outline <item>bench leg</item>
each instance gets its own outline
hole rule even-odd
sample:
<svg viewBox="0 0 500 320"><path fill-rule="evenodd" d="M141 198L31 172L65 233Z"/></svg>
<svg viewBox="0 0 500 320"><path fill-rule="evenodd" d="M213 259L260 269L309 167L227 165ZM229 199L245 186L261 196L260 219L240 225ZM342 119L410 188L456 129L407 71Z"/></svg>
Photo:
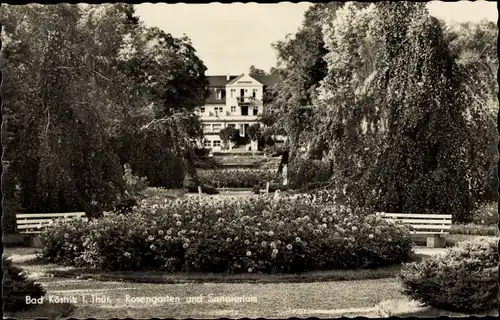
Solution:
<svg viewBox="0 0 500 320"><path fill-rule="evenodd" d="M435 235L435 236L427 238L427 247L432 248L445 248L446 244L446 239L440 235Z"/></svg>

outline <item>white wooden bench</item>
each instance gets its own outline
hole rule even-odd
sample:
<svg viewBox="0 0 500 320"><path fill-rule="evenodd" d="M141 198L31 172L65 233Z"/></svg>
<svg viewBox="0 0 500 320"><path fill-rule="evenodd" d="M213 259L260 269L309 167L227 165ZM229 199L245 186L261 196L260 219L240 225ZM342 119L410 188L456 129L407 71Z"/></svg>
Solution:
<svg viewBox="0 0 500 320"><path fill-rule="evenodd" d="M57 219L72 220L77 218L81 218L85 221L89 221L85 216L85 212L70 212L68 213L24 213L16 214L16 221L17 229L18 233L30 236L29 239L31 245L36 247L40 246L39 239L35 236L40 233L47 227L54 223Z"/></svg>
<svg viewBox="0 0 500 320"><path fill-rule="evenodd" d="M449 234L452 224L452 215L436 214L390 213L381 213L382 217L386 220L390 221L401 222L411 227L410 234L419 235L427 235L427 247L440 248L445 247L446 243L445 235Z"/></svg>

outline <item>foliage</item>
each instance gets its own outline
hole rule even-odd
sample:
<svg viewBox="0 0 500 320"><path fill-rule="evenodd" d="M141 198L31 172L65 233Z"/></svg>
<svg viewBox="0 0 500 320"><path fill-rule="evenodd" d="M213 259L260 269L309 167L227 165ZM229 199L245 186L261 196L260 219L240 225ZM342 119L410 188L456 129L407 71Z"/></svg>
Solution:
<svg viewBox="0 0 500 320"><path fill-rule="evenodd" d="M7 312L15 312L28 309L31 307L36 306L36 304L26 304L26 297L28 296L34 299L37 298L43 297L46 293L45 289L38 283L31 279L29 279L23 270L13 265L12 260L2 255L3 271L3 310Z"/></svg>
<svg viewBox="0 0 500 320"><path fill-rule="evenodd" d="M2 63L4 74L3 92L5 120L2 133L5 159L9 161L11 173L20 184L22 207L29 212L59 212L89 210L91 199L95 198L101 207L109 207L123 188L118 160L112 149L105 131L105 120L101 114L102 98L110 84L100 72L106 62L101 62L91 46L93 32L88 32L80 22L84 19L84 11L80 7L62 4L55 6L30 5L26 6L2 6L2 24L4 28ZM118 9L115 15L125 21L126 6ZM22 39L30 39L29 43Z"/></svg>
<svg viewBox="0 0 500 320"><path fill-rule="evenodd" d="M194 157L193 162L195 167L201 169L217 169L222 167L222 163L217 159L213 157L205 156L198 156Z"/></svg>
<svg viewBox="0 0 500 320"><path fill-rule="evenodd" d="M264 186L267 181L272 181L276 173L270 170L252 169L221 169L219 170L213 170L200 172L200 181L205 184L209 184L217 188L253 188L255 185Z"/></svg>
<svg viewBox="0 0 500 320"><path fill-rule="evenodd" d="M93 227L103 217L86 221L82 219L75 219L68 223L61 219L56 221L53 225L47 228L40 235L40 240L44 245L41 252L42 256L47 258L49 262L60 263L66 265L73 265L79 267L84 265L83 257L84 247L84 240L90 233Z"/></svg>
<svg viewBox="0 0 500 320"><path fill-rule="evenodd" d="M239 139L239 131L236 129L232 127L226 127L219 132L219 136L224 144L227 144L229 141L233 143L237 143Z"/></svg>
<svg viewBox="0 0 500 320"><path fill-rule="evenodd" d="M290 35L284 40L273 44L278 56L278 64L274 72L282 79L273 89L273 107L279 120L273 126L277 129L284 130L291 141L291 158L294 158L299 144L313 139L314 134L308 135L314 125L315 104L317 99L317 90L328 71L327 64L324 58L330 49L325 44L323 30L327 23L335 18L337 10L346 4L339 2L332 2L328 3L315 3L305 12L303 23L296 34ZM363 7L367 4L358 2L356 6Z"/></svg>
<svg viewBox="0 0 500 320"><path fill-rule="evenodd" d="M403 293L418 301L433 307L452 311L467 312L477 312L497 309L499 301L498 282L498 245L497 240L480 239L475 241L461 243L443 255L436 255L428 258L419 263L410 264L401 272L400 279L403 285Z"/></svg>
<svg viewBox="0 0 500 320"><path fill-rule="evenodd" d="M265 71L261 69L257 68L253 65L251 65L249 69L249 76L253 77L254 76L265 76L269 74Z"/></svg>
<svg viewBox="0 0 500 320"><path fill-rule="evenodd" d="M20 185L22 206L27 212L89 211L93 200L102 208L110 208L124 188L120 164L129 163L140 176L146 176L152 185L172 186L179 183L176 174L186 170L196 176L190 157L193 141L202 135L201 122L192 112L196 107L203 104L206 97L204 67L187 37L175 38L158 29L145 27L134 15L134 6L125 4L90 6L60 4L50 7L33 4L24 7L14 6L2 6L3 37L2 68L8 76L4 78L3 91L5 121L2 133L5 157L11 166L11 173Z"/></svg>
<svg viewBox="0 0 500 320"><path fill-rule="evenodd" d="M478 96L472 96L469 89L478 95L481 90L473 81L473 72L457 61L447 42L440 23L429 15L423 4L404 2L398 3L382 3L362 8L351 2L336 11L334 19L326 20L323 30L323 38L327 52L324 56L327 71L318 91L317 101L298 104L300 111L288 113L286 121L292 150L304 149L308 158L322 158L333 164L332 188L347 195L347 200L357 205L374 207L377 211L394 212L427 212L452 213L455 221L469 222L475 204L484 188L486 171L492 164L492 156L480 151L490 148L494 135ZM296 152L290 155L292 163L300 154Z"/></svg>
<svg viewBox="0 0 500 320"><path fill-rule="evenodd" d="M269 127L273 126L277 121L277 116L273 113L265 112L263 113L258 115L258 121L264 125L264 126Z"/></svg>
<svg viewBox="0 0 500 320"><path fill-rule="evenodd" d="M315 160L305 159L299 158L290 164L289 172L290 180L290 186L293 188L307 188L311 184L328 181L330 177L330 169L328 164L323 162L319 160Z"/></svg>
<svg viewBox="0 0 500 320"><path fill-rule="evenodd" d="M491 226L498 226L498 202L491 202L489 203L485 203L479 206L473 213L473 223L478 225Z"/></svg>
<svg viewBox="0 0 500 320"><path fill-rule="evenodd" d="M256 141L260 138L261 134L261 128L259 123L254 123L256 124L253 124L248 127L247 132L246 132L251 141Z"/></svg>
<svg viewBox="0 0 500 320"><path fill-rule="evenodd" d="M7 163L3 163L2 186L2 203L1 201L2 208L2 214L1 223L4 233L12 233L16 232L17 228L16 217L16 213L22 212L22 209L20 205L19 192L18 192L14 175L10 174L9 170L9 166Z"/></svg>
<svg viewBox="0 0 500 320"><path fill-rule="evenodd" d="M173 201L161 197L144 200L133 214L126 216L111 214L89 223L88 233L81 237L78 222L67 221L65 226L58 226L47 230L42 238L45 257L55 260L52 255L56 253L58 257L66 257L53 250L69 250L80 253L80 259L64 259L68 264L82 263L88 267L115 270L151 270L240 273L245 272L300 272L314 270L326 270L338 268L374 268L407 261L411 254L412 243L406 228L389 223L369 212L355 213L346 208L316 205L305 199L284 198L274 201L268 197L258 197L254 199L232 199L190 198Z"/></svg>
<svg viewBox="0 0 500 320"><path fill-rule="evenodd" d="M473 235L482 236L492 236L499 235L498 224L492 225L480 225L471 223L473 224L453 224L450 231L450 234Z"/></svg>
<svg viewBox="0 0 500 320"><path fill-rule="evenodd" d="M124 169L125 173L123 177L125 181L125 187L127 196L134 199L141 197L141 193L145 191L148 187L148 182L146 177L139 177L132 174L132 170L129 165L130 164L125 164Z"/></svg>

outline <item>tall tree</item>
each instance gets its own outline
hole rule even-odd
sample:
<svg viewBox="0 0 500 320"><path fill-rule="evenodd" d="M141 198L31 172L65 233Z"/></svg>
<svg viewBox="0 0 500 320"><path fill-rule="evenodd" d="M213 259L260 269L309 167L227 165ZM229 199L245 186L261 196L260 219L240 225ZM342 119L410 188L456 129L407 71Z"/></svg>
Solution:
<svg viewBox="0 0 500 320"><path fill-rule="evenodd" d="M328 20L335 16L336 10L344 5L340 2L315 3L305 12L303 24L295 35L288 35L286 39L273 44L278 56L277 68L273 69L273 73L279 76L281 80L273 89L273 107L277 112L279 120L275 125L277 129L286 131L290 139L292 148L291 156L293 160L295 146L299 145L300 135L310 131L313 124L311 107L316 98L316 90L327 71L327 66L323 58L328 51L324 45L322 29Z"/></svg>
<svg viewBox="0 0 500 320"><path fill-rule="evenodd" d="M249 75L252 76L265 76L269 74L265 71L261 69L257 68L253 65L251 65L249 71Z"/></svg>
<svg viewBox="0 0 500 320"><path fill-rule="evenodd" d="M133 146L121 143L123 162L128 157L133 168L140 174L146 175L153 185L172 188L182 186L184 167L197 182L197 177L191 157L193 155L194 141L203 137L201 121L193 112L195 108L203 104L207 96L204 64L197 56L188 37L176 38L156 28L149 29L142 26L128 38L120 53L120 59L124 75L134 84L130 96L146 97L147 104L142 104L140 109L143 121L127 134L137 143ZM127 131L128 125L124 123L122 130ZM134 113L130 109L127 118L131 120L130 115ZM169 181L169 177L177 177ZM156 169L150 170L153 165ZM148 163L147 159L153 162Z"/></svg>
<svg viewBox="0 0 500 320"><path fill-rule="evenodd" d="M361 10L350 3L337 12L337 17L325 31L325 42L329 52L325 58L328 64L328 73L322 83L319 100L321 107L313 134L323 136L322 141L327 141L327 158L332 161L336 188L347 193L357 205L373 206L379 210L389 212L428 212L451 213L456 221L468 222L482 181L481 171L488 159L478 149L486 147L483 132L477 138L477 127L484 123L483 107L467 92L475 75L456 60L438 21L430 16L423 4L403 3L383 3Z"/></svg>
<svg viewBox="0 0 500 320"><path fill-rule="evenodd" d="M6 133L4 142L7 147L5 155L9 162L11 171L21 186L22 204L25 210L42 212L53 211L90 210L90 202L94 200L104 207L111 205L122 188L121 173L118 161L112 149L105 131L105 122L100 111L94 104L100 93L100 85L104 78L91 62L93 58L83 44L90 35L83 33L81 27L82 11L80 7L61 4L54 6L31 5L22 7L12 6L2 7L2 18L7 40L3 43L4 51L2 62L5 78L4 97L4 110L7 120L3 129Z"/></svg>
<svg viewBox="0 0 500 320"><path fill-rule="evenodd" d="M201 136L201 123L192 111L205 100L204 65L197 57L188 38L177 39L157 29L146 28L135 16L132 5L59 5L52 6L29 5L24 7L2 6L1 14L4 29L2 54L4 115L2 138L5 148L4 159L9 162L9 181L21 186L22 202L25 210L42 212L46 211L89 210L89 202L96 201L103 207L109 207L123 188L121 164L134 163L140 174L157 178L152 180L158 185L171 186L173 173L182 173L185 168L190 166L190 150L194 139Z"/></svg>

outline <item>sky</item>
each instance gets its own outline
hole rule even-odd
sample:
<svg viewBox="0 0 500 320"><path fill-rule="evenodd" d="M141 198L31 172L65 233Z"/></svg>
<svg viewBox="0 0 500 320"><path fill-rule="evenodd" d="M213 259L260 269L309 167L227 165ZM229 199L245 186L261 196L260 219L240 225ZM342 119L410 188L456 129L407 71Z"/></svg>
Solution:
<svg viewBox="0 0 500 320"><path fill-rule="evenodd" d="M203 61L207 67L206 75L236 75L247 72L251 64L268 72L271 67L276 65L276 54L271 44L285 38L287 34L294 34L303 21L303 14L312 3L303 2L297 3L282 2L275 4L240 3L224 4L219 3L201 4L154 4L148 3L136 5L136 14L149 26L155 26L176 37L186 34L192 41L198 55ZM428 5L429 12L434 16L448 22L477 21L484 19L492 21L497 21L497 14L496 2L477 1L473 2L468 1L450 2L431 1Z"/></svg>

